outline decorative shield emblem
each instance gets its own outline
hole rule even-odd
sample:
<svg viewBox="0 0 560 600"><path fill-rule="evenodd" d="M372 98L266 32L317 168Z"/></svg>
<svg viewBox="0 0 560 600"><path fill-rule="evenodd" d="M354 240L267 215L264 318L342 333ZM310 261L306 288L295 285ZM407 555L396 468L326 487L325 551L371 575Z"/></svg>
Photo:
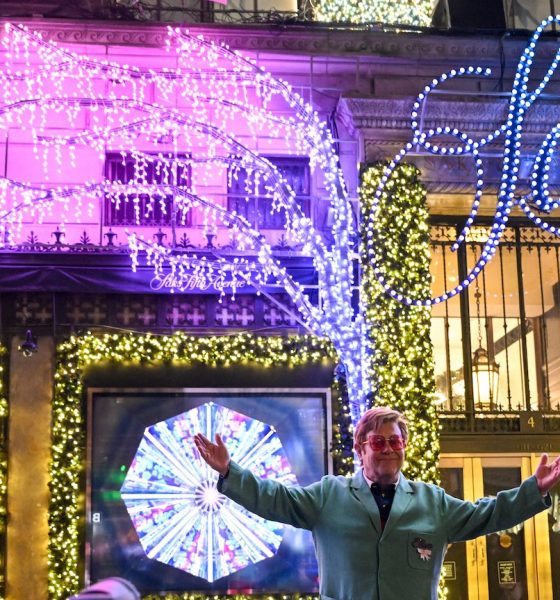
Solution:
<svg viewBox="0 0 560 600"><path fill-rule="evenodd" d="M196 408L155 424L146 429L120 491L121 495L143 548L148 557L212 582L275 554L282 540L284 525L268 521L250 513L218 492L216 486L218 476L199 456L193 441L194 434L201 431L211 440L218 431L226 443L234 461L261 477L274 479L289 485L298 484L277 434L270 425L214 403L207 403Z"/></svg>

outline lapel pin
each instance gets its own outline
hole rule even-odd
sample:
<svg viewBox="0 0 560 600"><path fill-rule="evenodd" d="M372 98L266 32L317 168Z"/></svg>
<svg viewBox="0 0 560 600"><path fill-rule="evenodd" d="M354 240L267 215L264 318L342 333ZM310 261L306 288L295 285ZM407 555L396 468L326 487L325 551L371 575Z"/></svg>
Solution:
<svg viewBox="0 0 560 600"><path fill-rule="evenodd" d="M412 546L416 549L419 556L421 560L426 561L430 560L432 553L432 544L429 543L421 537L416 537L412 543Z"/></svg>

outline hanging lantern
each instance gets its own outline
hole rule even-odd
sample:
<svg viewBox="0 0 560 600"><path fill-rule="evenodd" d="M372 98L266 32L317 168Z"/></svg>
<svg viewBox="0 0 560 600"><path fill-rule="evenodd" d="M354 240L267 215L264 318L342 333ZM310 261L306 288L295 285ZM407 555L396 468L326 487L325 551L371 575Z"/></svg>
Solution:
<svg viewBox="0 0 560 600"><path fill-rule="evenodd" d="M499 364L489 357L487 350L480 346L475 351L473 355L472 367L473 379L473 392L475 408L478 410L491 410L495 407L495 403L498 396L499 380Z"/></svg>

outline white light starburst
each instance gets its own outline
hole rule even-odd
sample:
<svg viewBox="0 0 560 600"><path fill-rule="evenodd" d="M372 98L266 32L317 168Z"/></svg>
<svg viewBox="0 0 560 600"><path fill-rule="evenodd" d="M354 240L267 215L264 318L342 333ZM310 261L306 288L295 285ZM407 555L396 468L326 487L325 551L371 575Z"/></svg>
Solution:
<svg viewBox="0 0 560 600"><path fill-rule="evenodd" d="M282 540L284 526L258 517L220 494L216 487L217 475L197 454L193 441L194 434L200 431L212 440L218 431L230 450L233 460L262 477L275 479L287 484L297 483L277 433L270 425L214 403L206 403L196 408L150 426L146 430L121 488L121 495L143 548L148 557L212 582L275 554Z"/></svg>

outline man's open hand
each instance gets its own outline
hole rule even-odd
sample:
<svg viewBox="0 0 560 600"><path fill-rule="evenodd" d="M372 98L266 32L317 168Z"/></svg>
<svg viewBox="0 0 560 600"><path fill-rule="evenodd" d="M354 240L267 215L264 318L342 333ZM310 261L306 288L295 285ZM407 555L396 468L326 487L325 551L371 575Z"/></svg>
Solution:
<svg viewBox="0 0 560 600"><path fill-rule="evenodd" d="M216 443L213 443L201 433L197 433L194 438L195 444L200 454L209 466L220 473L220 475L224 476L228 473L230 460L230 455L220 435L216 433L215 438Z"/></svg>
<svg viewBox="0 0 560 600"><path fill-rule="evenodd" d="M549 492L556 484L560 482L560 456L548 464L548 454L543 453L539 464L534 474L537 480L538 487L542 494Z"/></svg>

